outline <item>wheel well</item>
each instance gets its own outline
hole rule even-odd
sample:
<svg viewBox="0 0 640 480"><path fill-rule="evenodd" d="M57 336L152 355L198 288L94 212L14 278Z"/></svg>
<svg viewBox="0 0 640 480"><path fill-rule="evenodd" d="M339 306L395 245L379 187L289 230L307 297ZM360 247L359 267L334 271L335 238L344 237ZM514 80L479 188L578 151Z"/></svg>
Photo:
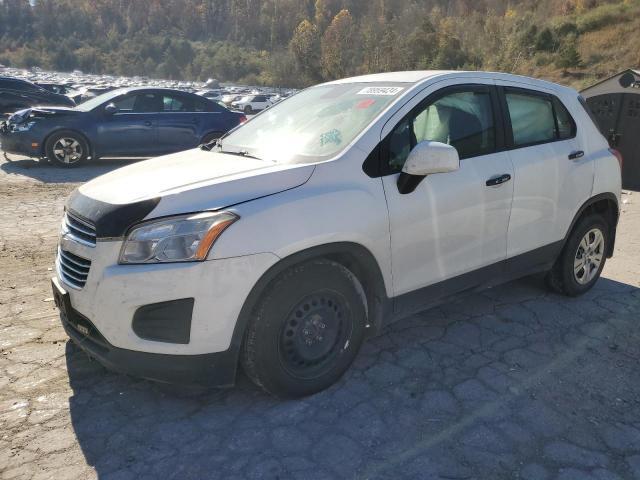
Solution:
<svg viewBox="0 0 640 480"><path fill-rule="evenodd" d="M89 148L89 155L93 160L94 154L93 147L86 135L81 132L77 130L72 129L68 129L62 128L64 129L58 129L48 134L43 141L41 147L41 155L46 157L46 147L47 143L52 136L61 132L69 132L77 135L81 137L87 144Z"/></svg>
<svg viewBox="0 0 640 480"><path fill-rule="evenodd" d="M610 240L607 255L608 259L613 255L615 240L615 236L619 215L618 204L616 198L613 194L601 194L592 198L585 203L578 212L573 221L565 239L566 240L580 219L592 214L598 214L604 217L609 227L609 236Z"/></svg>
<svg viewBox="0 0 640 480"><path fill-rule="evenodd" d="M211 131L204 134L201 139L201 143L204 142L204 141L208 136L217 134L221 136L225 133L218 131Z"/></svg>
<svg viewBox="0 0 640 480"><path fill-rule="evenodd" d="M287 269L297 265L321 258L331 260L342 265L354 274L363 288L367 301L368 321L370 325L369 335L374 335L379 331L382 325L382 320L390 305L385 289L383 277L377 262L371 252L361 245L348 242L340 242L338 243L322 245L298 252L282 259L268 270L256 283L247 297L236 322L230 348L238 355L244 337L245 331L253 310L264 290L278 275Z"/></svg>

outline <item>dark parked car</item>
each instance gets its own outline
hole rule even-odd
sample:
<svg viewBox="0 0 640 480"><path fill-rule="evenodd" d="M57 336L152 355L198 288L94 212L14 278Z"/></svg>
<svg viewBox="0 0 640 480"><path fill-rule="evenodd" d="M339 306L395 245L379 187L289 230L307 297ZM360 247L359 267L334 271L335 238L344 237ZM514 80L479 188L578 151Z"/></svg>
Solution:
<svg viewBox="0 0 640 480"><path fill-rule="evenodd" d="M69 93L70 89L65 85L57 83L49 83L37 82L36 85L56 94L65 95L65 96Z"/></svg>
<svg viewBox="0 0 640 480"><path fill-rule="evenodd" d="M12 113L18 110L37 105L54 106L66 106L71 107L75 105L74 101L64 95L58 94L40 87L35 84L25 80L9 77L0 77L0 114Z"/></svg>
<svg viewBox="0 0 640 480"><path fill-rule="evenodd" d="M67 167L78 165L89 158L96 159L102 157L150 157L189 149L212 141L246 120L242 113L230 111L212 101L197 95L176 90L156 88L132 88L115 90L101 95L73 108L34 108L17 112L0 126L0 140L2 151L35 157L45 157L55 164Z"/></svg>

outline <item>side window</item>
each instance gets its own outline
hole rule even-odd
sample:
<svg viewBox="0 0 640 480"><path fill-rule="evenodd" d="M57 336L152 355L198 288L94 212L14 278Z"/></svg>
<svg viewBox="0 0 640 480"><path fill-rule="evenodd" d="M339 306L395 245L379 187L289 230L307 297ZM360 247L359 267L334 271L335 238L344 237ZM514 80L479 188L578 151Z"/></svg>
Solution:
<svg viewBox="0 0 640 480"><path fill-rule="evenodd" d="M126 113L131 113L133 110L134 103L136 99L136 95L130 95L119 98L112 102L118 109L118 111Z"/></svg>
<svg viewBox="0 0 640 480"><path fill-rule="evenodd" d="M218 112L222 110L218 104L214 101L203 98L202 99L198 98L193 100L193 104L194 106L193 111L198 112Z"/></svg>
<svg viewBox="0 0 640 480"><path fill-rule="evenodd" d="M546 96L516 92L512 92L506 91L506 99L513 132L513 138L515 146L522 146L556 140L556 127L552 103L551 99Z"/></svg>
<svg viewBox="0 0 640 480"><path fill-rule="evenodd" d="M136 95L135 96L135 100L133 104L133 113L155 113L164 111L163 96L152 93L141 93Z"/></svg>
<svg viewBox="0 0 640 480"><path fill-rule="evenodd" d="M262 96L256 96L253 101L258 102L264 102L266 101L266 97Z"/></svg>
<svg viewBox="0 0 640 480"><path fill-rule="evenodd" d="M163 112L188 112L193 111L189 104L188 100L182 97L176 97L167 95L163 95Z"/></svg>
<svg viewBox="0 0 640 480"><path fill-rule="evenodd" d="M561 101L554 97L553 100L554 109L556 117L558 132L558 138L561 140L569 139L574 137L576 133L576 124L568 111Z"/></svg>
<svg viewBox="0 0 640 480"><path fill-rule="evenodd" d="M393 171L401 170L411 150L420 142L429 140L449 144L456 148L461 159L487 154L494 151L496 135L491 97L489 91L469 90L447 94L417 109L397 125L388 138L389 165Z"/></svg>

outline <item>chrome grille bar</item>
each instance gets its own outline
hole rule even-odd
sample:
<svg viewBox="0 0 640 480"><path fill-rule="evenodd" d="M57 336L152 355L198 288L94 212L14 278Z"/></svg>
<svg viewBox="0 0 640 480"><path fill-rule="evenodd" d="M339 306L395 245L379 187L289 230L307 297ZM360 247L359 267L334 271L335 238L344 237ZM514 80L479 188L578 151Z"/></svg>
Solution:
<svg viewBox="0 0 640 480"><path fill-rule="evenodd" d="M59 276L62 281L73 288L77 289L81 289L85 286L91 266L91 261L83 258L71 253L58 248L58 255L56 261L56 268Z"/></svg>
<svg viewBox="0 0 640 480"><path fill-rule="evenodd" d="M65 214L64 223L64 227L67 231L69 236L71 237L79 243L89 246L95 247L96 243L96 230L94 225L78 217L67 211Z"/></svg>

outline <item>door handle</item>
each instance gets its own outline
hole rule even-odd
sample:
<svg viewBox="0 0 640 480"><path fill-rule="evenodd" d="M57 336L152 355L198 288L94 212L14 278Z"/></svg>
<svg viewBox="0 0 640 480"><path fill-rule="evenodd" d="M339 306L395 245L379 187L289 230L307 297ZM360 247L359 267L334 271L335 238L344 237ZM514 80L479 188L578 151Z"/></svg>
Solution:
<svg viewBox="0 0 640 480"><path fill-rule="evenodd" d="M144 124L146 126L151 126L152 124L152 122L150 121L145 121Z"/></svg>
<svg viewBox="0 0 640 480"><path fill-rule="evenodd" d="M569 160L575 160L580 158L584 156L584 151L574 151L569 154L568 157Z"/></svg>
<svg viewBox="0 0 640 480"><path fill-rule="evenodd" d="M512 175L508 174L504 174L491 178L486 181L486 185L489 186L495 186L500 185L510 180Z"/></svg>

